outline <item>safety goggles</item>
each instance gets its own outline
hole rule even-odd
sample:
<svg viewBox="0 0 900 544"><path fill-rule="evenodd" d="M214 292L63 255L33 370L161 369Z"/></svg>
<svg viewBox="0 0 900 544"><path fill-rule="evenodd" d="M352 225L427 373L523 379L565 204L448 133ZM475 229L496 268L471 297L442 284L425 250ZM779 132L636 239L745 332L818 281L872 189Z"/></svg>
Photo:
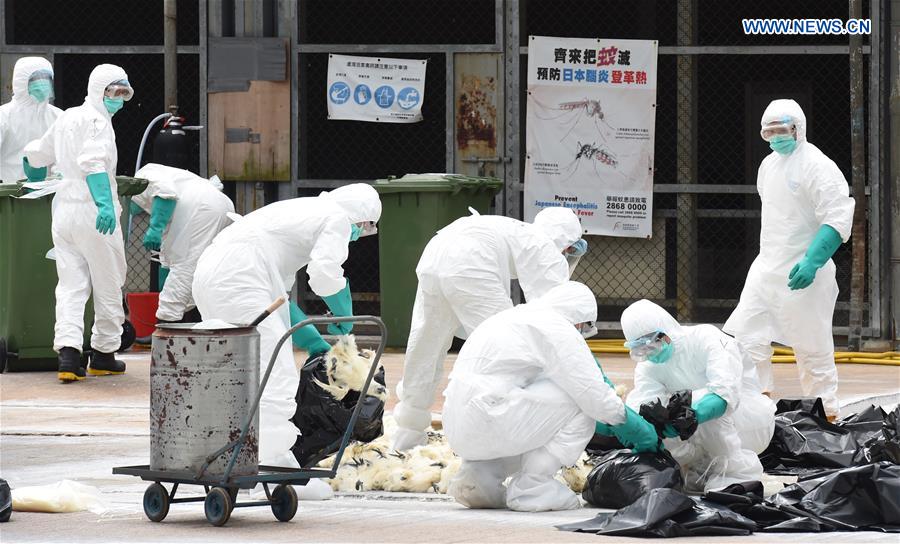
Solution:
<svg viewBox="0 0 900 544"><path fill-rule="evenodd" d="M654 331L633 340L625 342L624 346L629 349L631 358L638 362L646 361L652 356L656 355L663 349L665 333L660 331Z"/></svg>
<svg viewBox="0 0 900 544"><path fill-rule="evenodd" d="M582 336L582 337L586 339L592 337L598 333L598 329L596 327L594 322L589 322L580 323L575 325L576 328Z"/></svg>
<svg viewBox="0 0 900 544"><path fill-rule="evenodd" d="M33 72L29 78L28 83L45 80L52 83L53 77L53 72L48 69L40 69Z"/></svg>
<svg viewBox="0 0 900 544"><path fill-rule="evenodd" d="M128 81L123 79L124 80L119 80L108 85L105 89L104 96L108 98L121 98L128 102L132 97L134 92Z"/></svg>
<svg viewBox="0 0 900 544"><path fill-rule="evenodd" d="M794 135L795 125L789 121L780 121L778 122L770 123L762 127L760 134L763 140L769 142L777 136L789 136Z"/></svg>
<svg viewBox="0 0 900 544"><path fill-rule="evenodd" d="M377 234L378 231L376 223L373 221L357 222L356 224L361 230L360 237L364 237L372 235Z"/></svg>

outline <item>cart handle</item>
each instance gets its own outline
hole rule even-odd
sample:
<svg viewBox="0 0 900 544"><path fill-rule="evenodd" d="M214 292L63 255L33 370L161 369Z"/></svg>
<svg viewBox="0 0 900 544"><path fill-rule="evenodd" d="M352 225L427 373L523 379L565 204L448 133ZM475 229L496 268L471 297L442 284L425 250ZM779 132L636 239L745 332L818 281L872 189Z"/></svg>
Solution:
<svg viewBox="0 0 900 544"><path fill-rule="evenodd" d="M374 358L362 390L359 397L360 401L365 398L383 352L386 345L387 331L385 324L378 316L362 316L334 317L311 317L292 326L284 333L277 343L271 356L253 404L240 435L236 441L222 448L211 457L214 459L229 449L235 448L222 479L222 485L226 486L230 478L232 471L245 440L254 416L258 410L261 398L278 355L283 345L291 336L293 332L307 325L326 324L349 322L365 322L376 324L380 330L381 338ZM345 449L348 443L363 403L358 401L351 416L348 426L341 441L341 445L331 470L331 478L335 476ZM201 470L201 475L208 465L210 461Z"/></svg>

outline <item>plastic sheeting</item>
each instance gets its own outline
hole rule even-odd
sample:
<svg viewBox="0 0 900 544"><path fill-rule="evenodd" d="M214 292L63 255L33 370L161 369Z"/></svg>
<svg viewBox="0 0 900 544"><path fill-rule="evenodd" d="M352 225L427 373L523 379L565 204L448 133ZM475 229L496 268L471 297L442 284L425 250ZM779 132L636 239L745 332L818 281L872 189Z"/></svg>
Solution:
<svg viewBox="0 0 900 544"><path fill-rule="evenodd" d="M658 399L640 406L640 415L655 427L660 438L664 437L663 431L667 424L673 426L678 433L679 438L686 440L696 432L698 425L696 414L692 408L692 390L684 390L673 393L664 407Z"/></svg>
<svg viewBox="0 0 900 544"><path fill-rule="evenodd" d="M65 513L88 510L96 514L103 514L108 510L100 492L97 488L69 480L62 480L54 484L39 486L18 487L12 491L12 507L14 511L27 512Z"/></svg>
<svg viewBox="0 0 900 544"><path fill-rule="evenodd" d="M880 407L871 406L836 423L828 423L820 399L779 400L775 420L775 431L769 446L759 457L767 473L806 474L824 469L844 468L884 460L900 462L900 439L898 431L899 407L890 414L885 413Z"/></svg>
<svg viewBox="0 0 900 544"><path fill-rule="evenodd" d="M12 510L12 503L10 486L6 480L0 478L0 522L7 522L10 518Z"/></svg>
<svg viewBox="0 0 900 544"><path fill-rule="evenodd" d="M777 532L872 531L900 533L900 467L888 461L837 470L823 476L793 484L767 500L762 497L762 483L750 482L731 485L720 491L711 492L696 500L673 489L654 489L630 505L611 513L601 513L591 520L558 526L561 530L625 536L660 537L715 535L745 535L755 531Z"/></svg>
<svg viewBox="0 0 900 544"><path fill-rule="evenodd" d="M749 519L724 507L703 501L696 501L674 489L654 489L630 505L611 513L599 513L593 519L581 522L557 526L561 530L607 535L653 537L749 535L756 529L756 523Z"/></svg>
<svg viewBox="0 0 900 544"><path fill-rule="evenodd" d="M667 451L656 453L634 453L630 450L617 450L609 453L595 461L595 466L588 476L582 495L585 500L592 505L603 508L621 508L631 504L652 490L659 488L672 488L680 491L683 487L683 481L679 465Z"/></svg>
<svg viewBox="0 0 900 544"><path fill-rule="evenodd" d="M322 354L307 361L300 374L300 382L296 396L297 408L293 421L301 433L292 449L293 453L301 467L312 466L338 450L342 436L348 427L352 413L360 397L359 391L351 390L339 401L319 384L329 384L327 368L328 354ZM350 439L362 442L369 442L381 436L383 429L384 400L374 395L367 395L362 401L362 406ZM374 376L370 389L374 389L376 383L385 388L384 368L380 367Z"/></svg>

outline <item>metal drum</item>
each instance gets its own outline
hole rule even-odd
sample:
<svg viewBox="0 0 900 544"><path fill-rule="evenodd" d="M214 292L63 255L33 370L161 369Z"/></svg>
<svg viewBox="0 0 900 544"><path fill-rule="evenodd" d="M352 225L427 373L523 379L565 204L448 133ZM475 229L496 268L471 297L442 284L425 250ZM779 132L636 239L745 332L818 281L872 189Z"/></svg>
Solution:
<svg viewBox="0 0 900 544"><path fill-rule="evenodd" d="M190 324L164 324L153 333L150 378L150 429L151 439L150 470L199 472L209 455L238 438L249 414L259 386L259 333L252 327L210 330L193 330ZM254 415L246 439L233 469L233 477L258 474L258 411ZM233 451L228 451L211 462L205 473L209 475L223 474Z"/></svg>

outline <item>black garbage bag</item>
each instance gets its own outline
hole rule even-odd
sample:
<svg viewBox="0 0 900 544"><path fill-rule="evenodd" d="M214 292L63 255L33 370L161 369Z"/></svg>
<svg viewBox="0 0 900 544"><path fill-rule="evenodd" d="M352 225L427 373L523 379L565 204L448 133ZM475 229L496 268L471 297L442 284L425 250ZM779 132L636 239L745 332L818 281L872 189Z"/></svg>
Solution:
<svg viewBox="0 0 900 544"><path fill-rule="evenodd" d="M853 458L852 464L857 465L883 461L888 461L900 465L900 405L891 412L886 414L882 422L881 433L872 435L855 454Z"/></svg>
<svg viewBox="0 0 900 544"><path fill-rule="evenodd" d="M314 379L324 383L329 383L326 371L326 353L307 360L300 374L300 382L296 397L297 409L292 420L301 433L292 449L294 455L301 467L313 466L339 449L341 439L349 424L354 409L360 397L359 392L350 391L342 400L338 400L315 383ZM384 401L372 395L367 395L362 401L359 414L350 439L362 442L369 442L379 437L383 432ZM380 368L374 376L370 391L378 385L385 387L384 369Z"/></svg>
<svg viewBox="0 0 900 544"><path fill-rule="evenodd" d="M591 457L597 457L602 456L613 450L618 450L627 448L614 436L609 436L602 434L596 433L592 438L585 448L586 453Z"/></svg>
<svg viewBox="0 0 900 544"><path fill-rule="evenodd" d="M660 438L664 437L663 431L666 425L672 425L682 440L686 440L696 432L698 424L695 413L691 406L692 402L692 390L682 390L671 395L665 407L658 399L644 404L640 407L639 414L654 426Z"/></svg>
<svg viewBox="0 0 900 544"><path fill-rule="evenodd" d="M837 423L828 422L820 399L778 401L773 437L768 447L759 457L767 473L777 473L798 474L852 466L871 462L866 452L857 453L867 442L872 441L873 447L877 442L877 438L882 436L886 413L880 408L872 406Z"/></svg>
<svg viewBox="0 0 900 544"><path fill-rule="evenodd" d="M581 522L556 526L561 530L609 535L652 537L667 537L713 535L747 535L752 533L756 526L754 522L734 512L703 501L696 501L674 489L654 489L630 505L611 513L599 513L593 519Z"/></svg>
<svg viewBox="0 0 900 544"><path fill-rule="evenodd" d="M10 518L12 510L12 500L10 487L7 481L3 479L0 479L0 522L7 522Z"/></svg>
<svg viewBox="0 0 900 544"><path fill-rule="evenodd" d="M582 496L589 503L595 506L605 508L621 508L632 503L653 489L668 488L680 490L684 487L680 467L668 451L653 453L634 453L630 450L617 450L608 453L595 461L595 465L587 477Z"/></svg>
<svg viewBox="0 0 900 544"><path fill-rule="evenodd" d="M877 530L891 532L900 532L900 466L889 462L880 462L867 465L842 469L820 477L798 482L775 494L771 499L771 503L780 507L791 507L835 530Z"/></svg>
<svg viewBox="0 0 900 544"><path fill-rule="evenodd" d="M721 490L709 491L703 496L704 500L723 506L756 522L758 531L786 532L818 532L831 529L820 523L801 510L788 505L777 506L764 499L762 482L757 481L732 484Z"/></svg>

